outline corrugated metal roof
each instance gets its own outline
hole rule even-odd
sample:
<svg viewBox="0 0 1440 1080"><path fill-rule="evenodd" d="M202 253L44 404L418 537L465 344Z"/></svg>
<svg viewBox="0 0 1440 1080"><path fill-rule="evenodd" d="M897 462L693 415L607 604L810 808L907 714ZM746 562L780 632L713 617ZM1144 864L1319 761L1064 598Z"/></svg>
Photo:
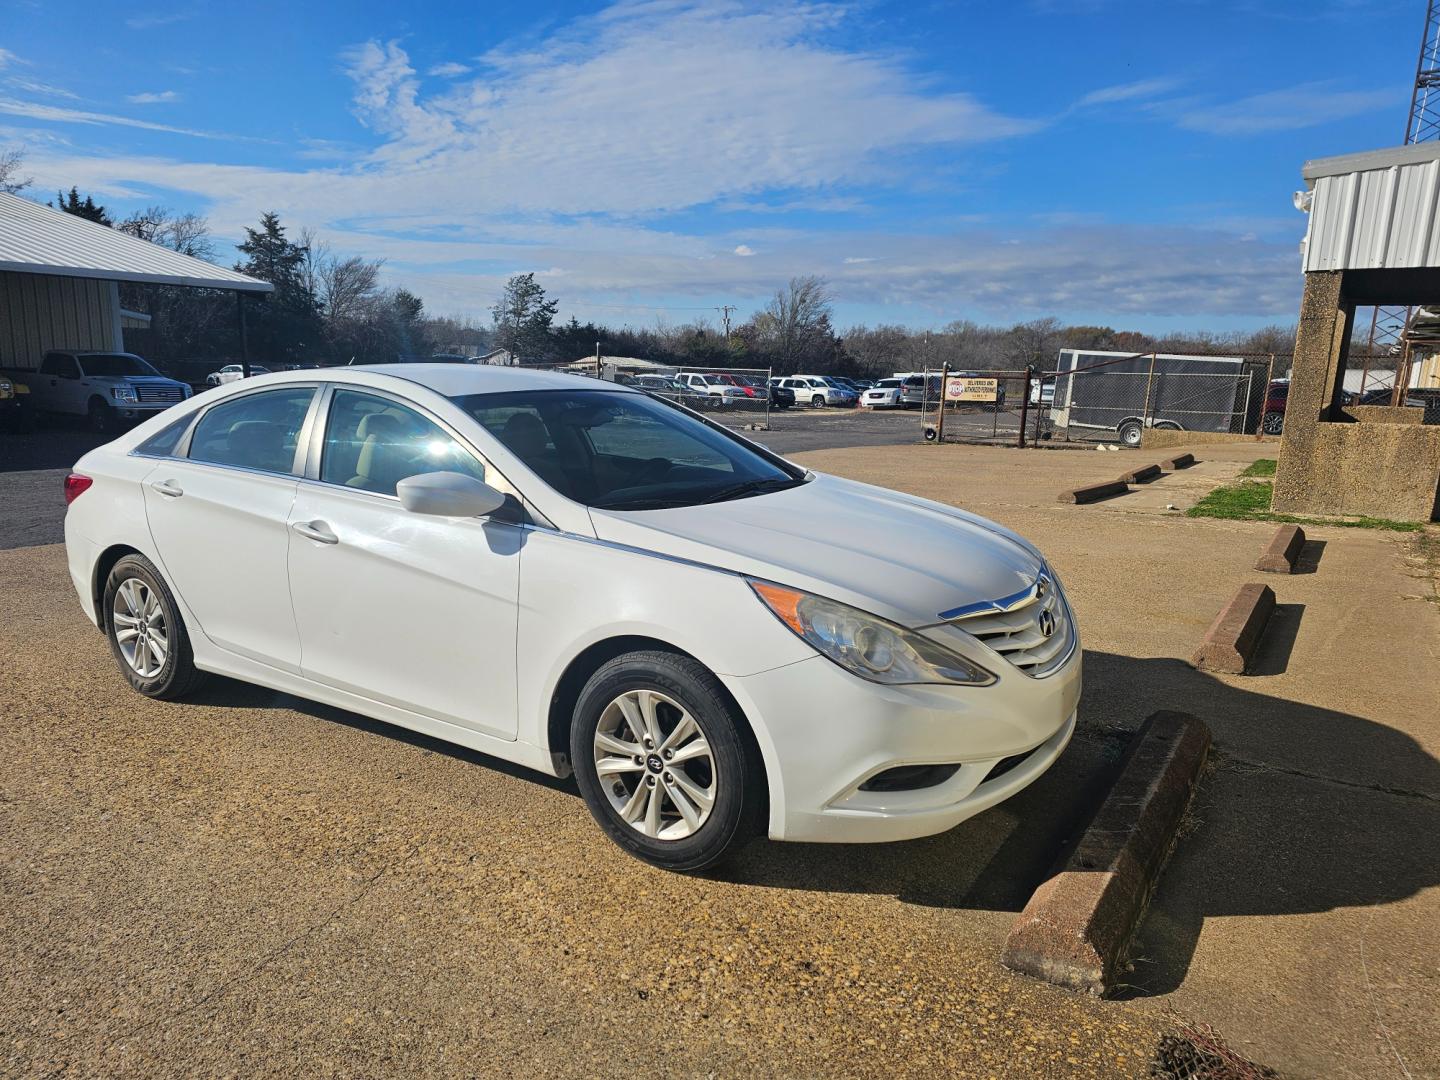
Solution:
<svg viewBox="0 0 1440 1080"><path fill-rule="evenodd" d="M1440 218L1437 214L1437 202L1440 198L1440 143L1428 143L1306 162L1301 174L1313 190L1302 262L1304 271L1433 267L1440 266Z"/></svg>
<svg viewBox="0 0 1440 1080"><path fill-rule="evenodd" d="M0 193L0 271L5 271L259 292L273 292L273 285L244 274L185 255L76 216L12 195Z"/></svg>

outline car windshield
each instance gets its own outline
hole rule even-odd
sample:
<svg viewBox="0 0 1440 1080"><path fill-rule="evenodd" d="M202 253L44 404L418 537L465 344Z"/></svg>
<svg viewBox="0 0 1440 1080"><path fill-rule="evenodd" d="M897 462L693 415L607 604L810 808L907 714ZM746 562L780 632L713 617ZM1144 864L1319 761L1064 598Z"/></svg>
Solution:
<svg viewBox="0 0 1440 1080"><path fill-rule="evenodd" d="M803 473L667 401L642 394L600 390L544 390L460 396L452 399L548 485L567 497L597 509L648 510L687 506L758 495L803 483Z"/></svg>
<svg viewBox="0 0 1440 1080"><path fill-rule="evenodd" d="M83 375L91 377L158 376L159 372L140 357L127 354L89 354L78 357Z"/></svg>
<svg viewBox="0 0 1440 1080"><path fill-rule="evenodd" d="M876 385L877 388L893 388L902 386L902 380L893 378L881 379Z"/></svg>

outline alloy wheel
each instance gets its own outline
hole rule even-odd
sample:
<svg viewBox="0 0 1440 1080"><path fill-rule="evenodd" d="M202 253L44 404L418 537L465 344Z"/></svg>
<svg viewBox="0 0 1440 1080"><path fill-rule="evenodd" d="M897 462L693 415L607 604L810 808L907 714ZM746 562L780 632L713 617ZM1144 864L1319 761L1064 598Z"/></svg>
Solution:
<svg viewBox="0 0 1440 1080"><path fill-rule="evenodd" d="M705 733L692 714L674 699L658 691L639 689L621 693L603 710L596 727L593 746L596 774L610 805L625 823L644 836L662 840L679 840L694 835L708 820L717 796L719 779L714 754Z"/></svg>
<svg viewBox="0 0 1440 1080"><path fill-rule="evenodd" d="M170 637L164 609L155 591L140 577L130 577L123 581L116 590L112 606L112 624L116 642L124 659L133 671L143 679L150 679L161 674L170 651Z"/></svg>

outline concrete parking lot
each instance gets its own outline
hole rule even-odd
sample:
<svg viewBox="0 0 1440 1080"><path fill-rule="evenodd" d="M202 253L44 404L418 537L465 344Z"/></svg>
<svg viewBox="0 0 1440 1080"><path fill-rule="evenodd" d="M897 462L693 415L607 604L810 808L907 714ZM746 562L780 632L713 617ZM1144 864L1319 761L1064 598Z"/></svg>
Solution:
<svg viewBox="0 0 1440 1080"><path fill-rule="evenodd" d="M192 704L157 704L130 693L71 597L60 547L37 544L0 552L0 718L0 1073L17 1076L303 1074L342 1075L768 1075L1145 1076L1159 1040L1181 1019L1213 1025L1237 1051L1293 1075L1389 1077L1440 1073L1437 924L1440 920L1440 718L1440 615L1428 538L1316 527L1303 573L1274 583L1282 606L1252 677L1204 676L1183 662L1269 536L1265 524L1187 519L1176 512L1260 454L1258 447L1197 448L1198 467L1091 508L1055 504L1058 489L1112 476L1129 454L853 444L798 456L806 465L967 506L1022 531L1050 555L1076 606L1086 647L1087 683L1078 738L1057 767L1023 795L938 838L877 848L755 844L726 872L696 879L664 874L616 854L601 837L572 788L365 719L218 679ZM1083 826L1130 731L1154 708L1187 708L1215 730L1217 758L1142 934L1130 992L1115 1002L1081 998L1007 972L996 959L1013 915Z"/></svg>

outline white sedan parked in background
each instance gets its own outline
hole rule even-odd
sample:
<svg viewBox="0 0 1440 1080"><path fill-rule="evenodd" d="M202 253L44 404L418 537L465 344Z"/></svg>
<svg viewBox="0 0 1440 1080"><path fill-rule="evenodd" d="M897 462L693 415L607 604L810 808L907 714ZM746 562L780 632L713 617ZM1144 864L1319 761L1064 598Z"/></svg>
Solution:
<svg viewBox="0 0 1440 1080"><path fill-rule="evenodd" d="M244 376L243 366L239 364L230 364L206 376L206 383L211 386L218 386L241 380ZM253 363L250 367L251 377L262 374L268 374L270 369Z"/></svg>
<svg viewBox="0 0 1440 1080"><path fill-rule="evenodd" d="M891 841L938 833L1017 792L1045 772L1071 739L1081 685L1079 638L1058 579L1031 545L999 526L951 507L804 470L674 404L637 391L565 375L478 366L413 364L262 375L189 401L83 457L66 481L68 566L83 609L105 632L121 672L140 694L180 699L211 671L348 709L560 776L574 773L594 819L625 850L658 866L686 871L713 864L759 829L782 841Z"/></svg>

